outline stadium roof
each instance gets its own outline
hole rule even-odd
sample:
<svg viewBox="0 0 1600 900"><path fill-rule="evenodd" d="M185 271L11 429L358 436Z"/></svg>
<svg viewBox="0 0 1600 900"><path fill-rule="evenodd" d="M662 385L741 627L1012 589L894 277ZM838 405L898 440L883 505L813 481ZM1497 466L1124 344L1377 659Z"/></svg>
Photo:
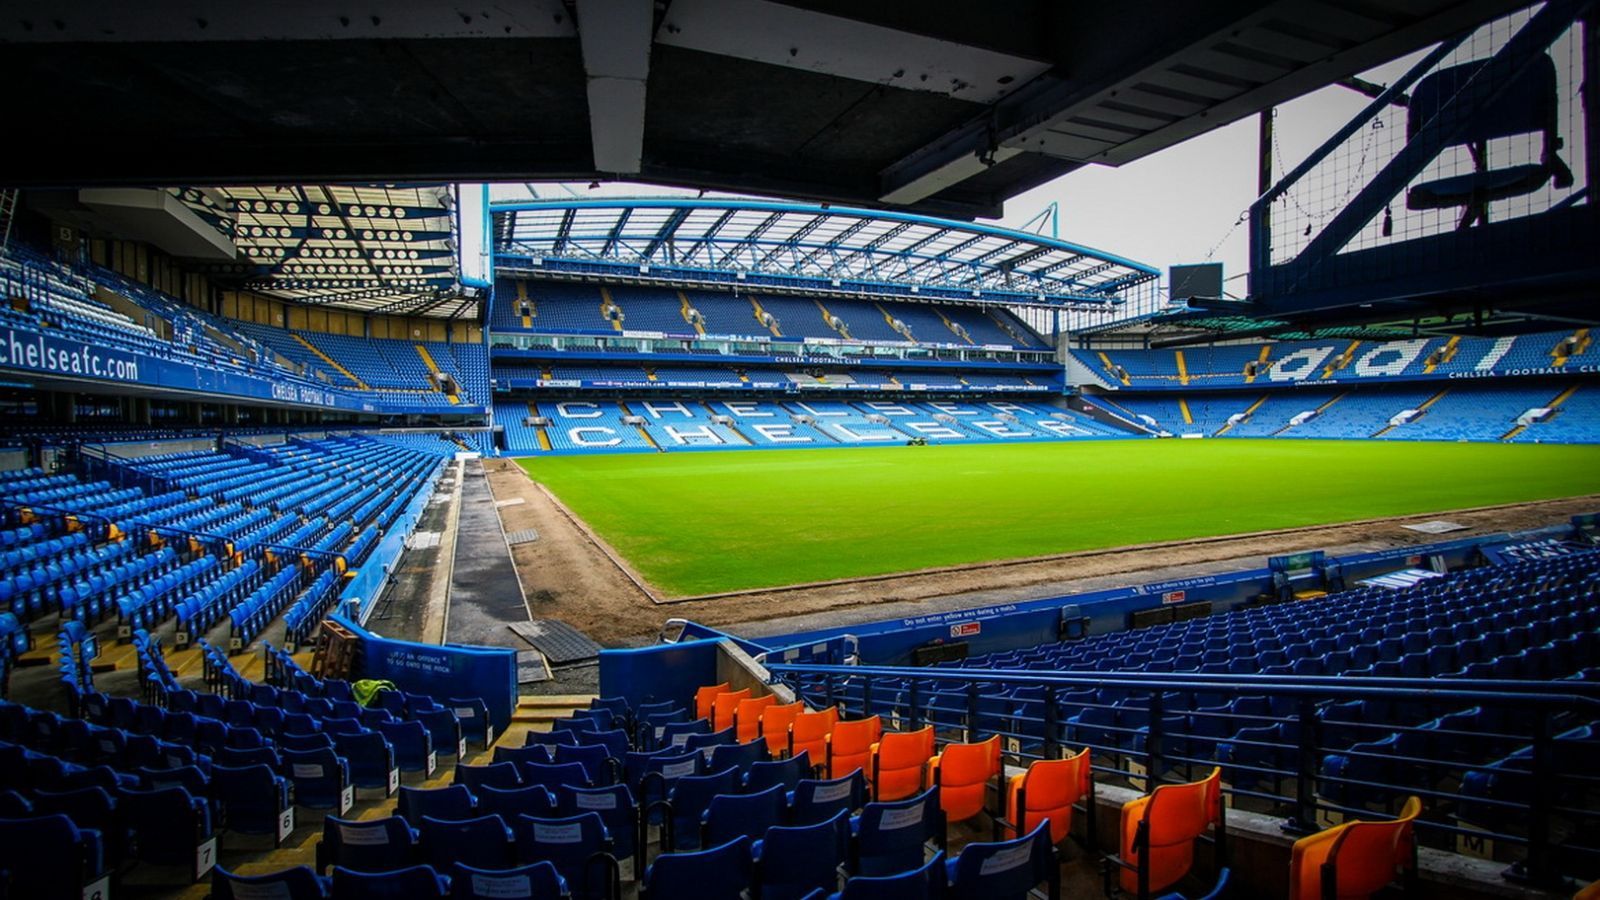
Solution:
<svg viewBox="0 0 1600 900"><path fill-rule="evenodd" d="M563 179L617 178L909 209L963 218L999 216L1004 199L1089 163L1120 165L1370 68L1526 4L1511 0L1377 0L1355 4L1316 0L1219 0L1175 6L1168 0L1023 0L989 4L952 0L670 0L544 0L476 5L418 0L351 7L312 0L236 3L15 0L0 21L0 80L22 87L8 95L8 118L23 137L10 144L4 179L25 186Z"/></svg>
<svg viewBox="0 0 1600 900"><path fill-rule="evenodd" d="M793 280L794 286L866 290L878 285L914 288L928 297L999 301L1014 305L1106 304L1117 301L1125 290L1158 278L1156 268L1082 245L1006 228L931 218L916 214L765 201L652 197L519 202L491 205L493 241L497 267L519 271L617 275L620 271L642 280L693 280L703 275L718 283L753 275Z"/></svg>
<svg viewBox="0 0 1600 900"><path fill-rule="evenodd" d="M450 185L389 185L355 186L314 185L266 187L174 188L170 192L234 244L237 261L205 264L200 268L222 282L304 304L333 306L365 312L460 318L477 316L478 300L460 289Z"/></svg>

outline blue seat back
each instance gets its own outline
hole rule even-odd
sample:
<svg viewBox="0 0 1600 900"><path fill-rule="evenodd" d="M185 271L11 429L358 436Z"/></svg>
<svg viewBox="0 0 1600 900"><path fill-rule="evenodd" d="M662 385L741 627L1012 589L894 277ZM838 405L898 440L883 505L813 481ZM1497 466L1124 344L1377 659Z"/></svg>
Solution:
<svg viewBox="0 0 1600 900"><path fill-rule="evenodd" d="M423 816L430 816L443 820L456 820L472 818L476 815L473 794L465 785L451 785L446 787L430 788L403 786L399 788L396 812L414 828L419 827Z"/></svg>
<svg viewBox="0 0 1600 900"><path fill-rule="evenodd" d="M268 896L291 900L320 900L327 896L327 884L308 867L301 865L261 875L249 876L235 874L218 865L212 871L211 900L245 900Z"/></svg>
<svg viewBox="0 0 1600 900"><path fill-rule="evenodd" d="M438 868L446 868L457 862L489 869L505 868L513 864L513 848L511 832L499 815L488 815L462 820L442 820L424 815L419 828L424 861Z"/></svg>
<svg viewBox="0 0 1600 900"><path fill-rule="evenodd" d="M551 863L566 880L575 897L591 898L605 896L614 884L615 860L611 855L612 847L611 837L598 813L588 812L574 816L561 818L546 818L519 816L515 821L516 849L520 862L543 860Z"/></svg>
<svg viewBox="0 0 1600 900"><path fill-rule="evenodd" d="M840 900L943 900L947 892L947 870L945 853L941 851L936 853L930 861L918 868L901 873L877 876L855 875L849 878L839 896Z"/></svg>
<svg viewBox="0 0 1600 900"><path fill-rule="evenodd" d="M383 873L362 873L339 867L333 869L331 879L331 896L343 900L441 900L449 895L447 885L432 866L421 865Z"/></svg>
<svg viewBox="0 0 1600 900"><path fill-rule="evenodd" d="M740 837L722 845L697 852L665 853L647 868L644 883L651 900L740 900L750 881L751 869L750 838Z"/></svg>
<svg viewBox="0 0 1600 900"><path fill-rule="evenodd" d="M742 834L758 841L771 828L782 824L786 818L787 806L785 793L781 785L773 785L761 791L747 794L720 794L712 798L704 816L702 840L705 846L718 846Z"/></svg>
<svg viewBox="0 0 1600 900"><path fill-rule="evenodd" d="M632 794L626 786L618 784L591 788L564 786L557 790L557 816L569 818L589 811L599 815L612 839L614 856L619 860L627 860L634 857L636 850L636 833L638 825L638 810Z"/></svg>
<svg viewBox="0 0 1600 900"><path fill-rule="evenodd" d="M337 865L354 871L367 872L382 872L406 867L415 861L416 834L406 822L398 816L359 821L328 816L324 818L322 842L317 851L318 869L324 869L329 865Z"/></svg>
<svg viewBox="0 0 1600 900"><path fill-rule="evenodd" d="M543 861L511 869L486 870L457 863L450 871L451 900L556 900L567 895L569 886L551 863Z"/></svg>
<svg viewBox="0 0 1600 900"><path fill-rule="evenodd" d="M920 866L924 859L923 847L930 838L942 840L945 833L943 815L938 798L938 788L934 787L919 795L899 801L867 803L853 825L857 835L856 858L853 862L853 872L868 875L883 875L906 871Z"/></svg>
<svg viewBox="0 0 1600 900"><path fill-rule="evenodd" d="M813 824L817 822L826 821L839 811L853 812L863 806L866 796L866 785L864 773L859 769L848 775L831 780L802 779L795 788L791 805L791 820L793 824Z"/></svg>
<svg viewBox="0 0 1600 900"><path fill-rule="evenodd" d="M1059 865L1051 842L1047 823L1042 823L1032 832L1010 841L969 843L948 866L950 897L965 900L1026 900L1029 892L1037 885L1048 882L1055 885L1059 880ZM1058 896L1058 889L1050 895Z"/></svg>
<svg viewBox="0 0 1600 900"><path fill-rule="evenodd" d="M846 860L849 837L848 813L841 811L828 821L804 826L779 826L768 829L762 842L758 864L761 900L799 900L815 890L832 892L837 885L839 868Z"/></svg>

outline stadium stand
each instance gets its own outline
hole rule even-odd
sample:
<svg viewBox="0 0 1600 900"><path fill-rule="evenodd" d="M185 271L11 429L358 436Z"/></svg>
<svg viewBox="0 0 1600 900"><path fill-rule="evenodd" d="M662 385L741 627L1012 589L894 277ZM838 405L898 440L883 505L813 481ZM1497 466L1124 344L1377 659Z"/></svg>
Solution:
<svg viewBox="0 0 1600 900"><path fill-rule="evenodd" d="M846 402L695 400L652 396L618 402L595 401L538 401L531 412L525 403L500 403L496 405L509 453L642 450L737 449L853 444L900 443L919 438L930 443L1003 442L1120 437L1129 433L1080 413L1044 404L1003 401L926 401L914 403L897 400ZM527 425L533 417L548 420L547 424Z"/></svg>
<svg viewBox="0 0 1600 900"><path fill-rule="evenodd" d="M743 297L700 291L677 292L651 288L617 286L599 287L502 279L497 284L498 295L508 299L491 319L493 331L509 333L520 331L544 334L615 334L622 331L658 332L689 337L723 336L749 340L790 339L852 340L862 343L911 343L985 346L1025 350L1049 349L1049 344L1014 317L1000 309L979 311L954 305L930 305L831 298L825 301L762 292ZM621 321L602 314L606 296L622 315ZM777 325L777 333L761 325L758 309L770 315ZM700 314L703 332L685 317L685 305ZM839 322L842 332L824 320L824 311ZM892 327L895 320L906 326L904 331ZM524 318L523 308L537 312Z"/></svg>

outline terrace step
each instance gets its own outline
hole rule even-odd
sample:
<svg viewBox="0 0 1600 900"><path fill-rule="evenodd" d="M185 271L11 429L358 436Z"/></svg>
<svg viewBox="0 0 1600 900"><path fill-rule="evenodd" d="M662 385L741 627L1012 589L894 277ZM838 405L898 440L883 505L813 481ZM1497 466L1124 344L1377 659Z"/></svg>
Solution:
<svg viewBox="0 0 1600 900"><path fill-rule="evenodd" d="M510 721L533 725L547 725L556 719L567 718L575 711L589 708L591 700L597 695L536 695L520 697Z"/></svg>

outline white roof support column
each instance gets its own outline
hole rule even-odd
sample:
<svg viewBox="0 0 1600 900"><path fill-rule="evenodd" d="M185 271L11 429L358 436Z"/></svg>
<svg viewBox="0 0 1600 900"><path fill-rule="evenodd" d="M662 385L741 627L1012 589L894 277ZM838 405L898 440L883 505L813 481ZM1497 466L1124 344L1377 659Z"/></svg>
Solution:
<svg viewBox="0 0 1600 900"><path fill-rule="evenodd" d="M649 0L577 0L577 16L582 55L587 77L587 95L595 170L621 175L636 174L641 171L649 58L653 32L654 4Z"/></svg>

